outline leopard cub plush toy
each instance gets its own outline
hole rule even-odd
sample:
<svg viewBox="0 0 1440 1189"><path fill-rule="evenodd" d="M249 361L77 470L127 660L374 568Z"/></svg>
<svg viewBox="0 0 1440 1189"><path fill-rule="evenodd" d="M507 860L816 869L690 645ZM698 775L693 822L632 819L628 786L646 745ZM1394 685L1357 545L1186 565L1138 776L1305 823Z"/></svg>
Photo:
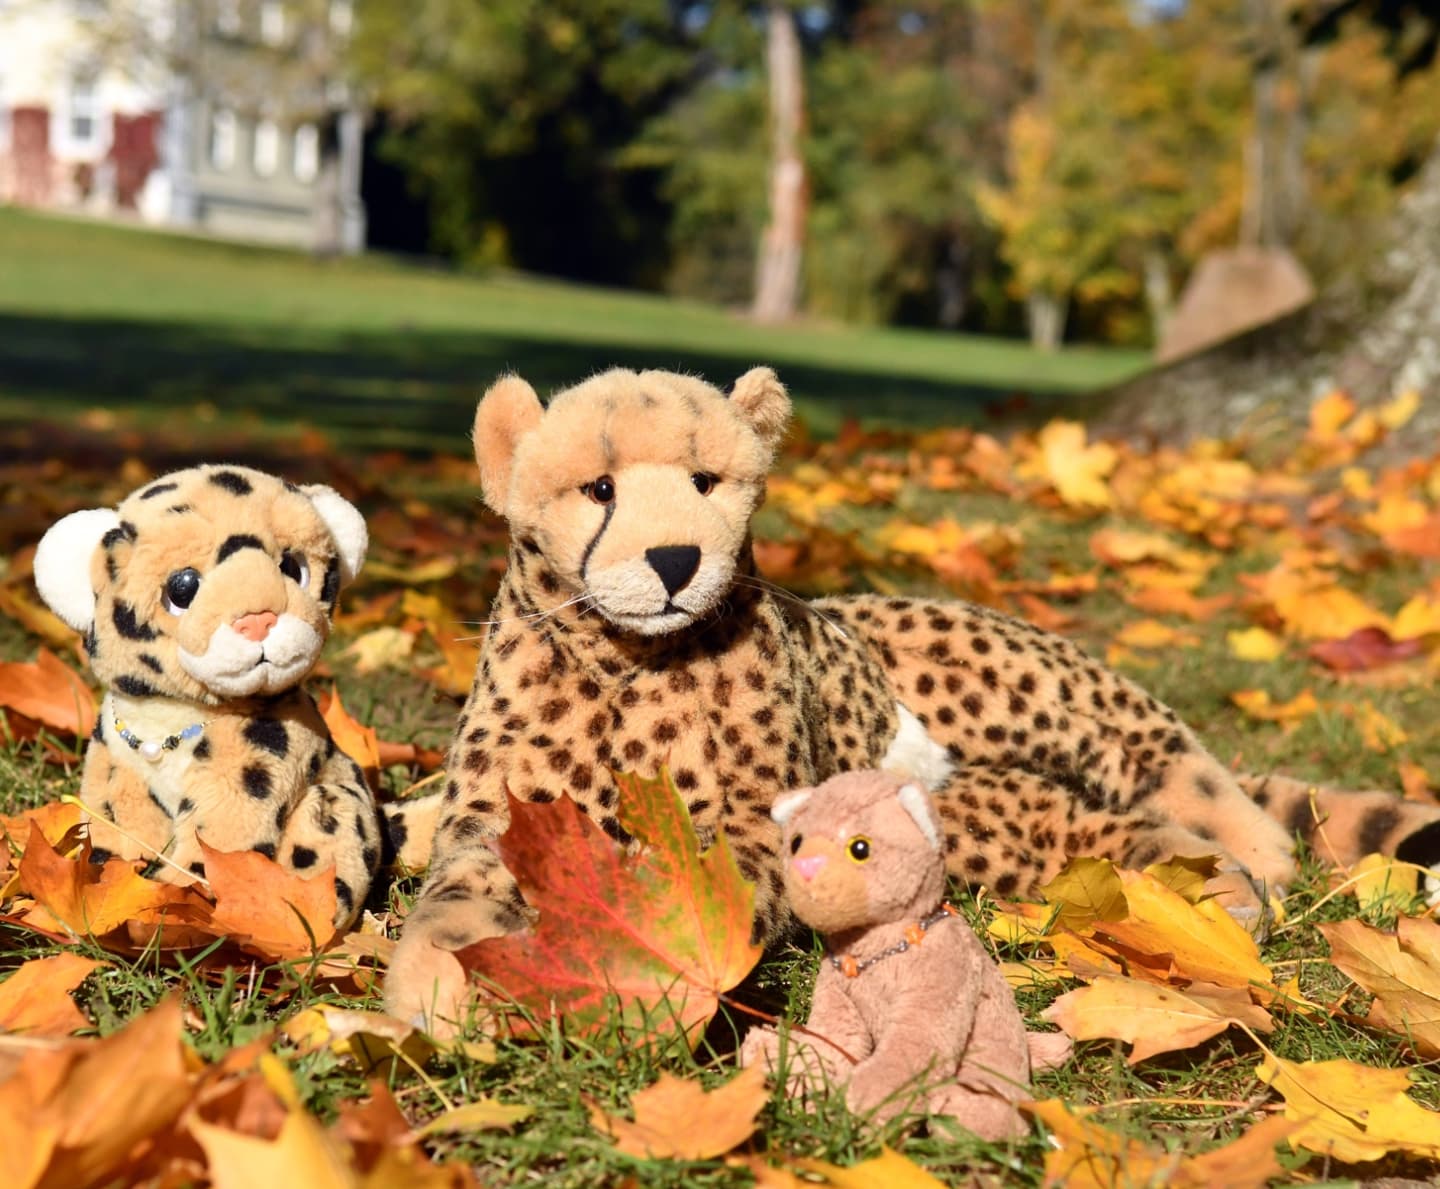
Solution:
<svg viewBox="0 0 1440 1189"><path fill-rule="evenodd" d="M107 688L86 755L80 796L87 809L92 862L112 857L155 861L153 877L176 883L204 873L202 842L218 851L257 850L303 876L336 867L337 925L355 919L381 862L385 833L377 804L357 764L337 749L312 699L300 686L320 657L341 586L356 577L368 543L361 513L328 486L299 487L248 467L201 465L150 481L113 508L77 511L56 523L38 543L34 578L43 599L70 626L83 633L92 668ZM394 837L403 836L405 807L395 809Z"/></svg>
<svg viewBox="0 0 1440 1189"><path fill-rule="evenodd" d="M982 1138L993 1140L1024 1134L1025 1124L1014 1104L1027 1097L1031 1069L1054 1067L1070 1053L1069 1039L1059 1034L1027 1034L1009 987L969 926L944 899L943 826L930 797L919 783L872 769L841 774L819 785L777 798L770 815L781 826L785 892L794 915L823 934L828 950L816 980L806 1034L792 1033L785 1042L775 1030L760 1026L748 1032L740 1055L743 1064L788 1071L791 1092L825 1082L844 1087L848 1106L883 1120L909 1110L950 1116Z"/></svg>

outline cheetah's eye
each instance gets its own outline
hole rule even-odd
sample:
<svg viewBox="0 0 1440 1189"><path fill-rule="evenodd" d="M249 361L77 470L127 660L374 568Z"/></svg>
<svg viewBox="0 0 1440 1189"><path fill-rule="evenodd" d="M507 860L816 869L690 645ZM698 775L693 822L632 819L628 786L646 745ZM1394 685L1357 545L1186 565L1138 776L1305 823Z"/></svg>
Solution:
<svg viewBox="0 0 1440 1189"><path fill-rule="evenodd" d="M616 494L614 480L610 475L603 475L595 480L582 485L580 490L596 503L602 505L610 505L614 500Z"/></svg>
<svg viewBox="0 0 1440 1189"><path fill-rule="evenodd" d="M797 854L802 844L802 836L797 835L792 838L789 849L791 854Z"/></svg>
<svg viewBox="0 0 1440 1189"><path fill-rule="evenodd" d="M310 570L306 559L303 554L287 550L282 555L279 566L281 573L292 580L303 590L308 588L310 576Z"/></svg>
<svg viewBox="0 0 1440 1189"><path fill-rule="evenodd" d="M691 480L695 488L702 496L710 494L719 481L718 477L709 473L698 472L691 475Z"/></svg>
<svg viewBox="0 0 1440 1189"><path fill-rule="evenodd" d="M163 588L163 605L168 612L177 616L190 606L198 593L201 583L201 576L195 569L187 567L170 575Z"/></svg>
<svg viewBox="0 0 1440 1189"><path fill-rule="evenodd" d="M851 838L846 846L846 852L852 861L859 863L865 863L871 856L871 844L869 839L863 835Z"/></svg>

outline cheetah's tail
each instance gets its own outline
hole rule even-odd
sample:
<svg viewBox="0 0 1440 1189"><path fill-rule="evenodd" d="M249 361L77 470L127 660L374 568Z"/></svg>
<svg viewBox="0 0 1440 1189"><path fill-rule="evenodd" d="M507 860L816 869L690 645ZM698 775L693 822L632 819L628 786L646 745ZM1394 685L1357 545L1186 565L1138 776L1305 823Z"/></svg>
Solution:
<svg viewBox="0 0 1440 1189"><path fill-rule="evenodd" d="M382 863L387 867L410 871L424 870L429 865L434 835L443 801L443 793L433 793L428 795L380 805L384 842Z"/></svg>
<svg viewBox="0 0 1440 1189"><path fill-rule="evenodd" d="M1248 795L1272 817L1281 822L1294 835L1304 840L1319 857L1337 866L1347 867L1367 854L1379 852L1432 869L1440 878L1440 805L1404 799L1391 792L1379 790L1351 791L1277 775L1260 776L1238 773L1237 780Z"/></svg>

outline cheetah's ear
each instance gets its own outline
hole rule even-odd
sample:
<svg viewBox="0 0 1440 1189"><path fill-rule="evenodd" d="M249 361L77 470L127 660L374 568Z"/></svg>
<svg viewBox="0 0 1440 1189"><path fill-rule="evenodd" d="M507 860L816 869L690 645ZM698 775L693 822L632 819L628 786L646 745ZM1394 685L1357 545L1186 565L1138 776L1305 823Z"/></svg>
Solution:
<svg viewBox="0 0 1440 1189"><path fill-rule="evenodd" d="M337 546L342 584L347 585L357 576L364 562L368 546L368 531L363 517L358 510L336 491L325 485L308 485L302 489L329 530Z"/></svg>
<svg viewBox="0 0 1440 1189"><path fill-rule="evenodd" d="M941 843L931 801L919 784L908 783L899 789L897 798L901 806L914 821L933 849L939 851Z"/></svg>
<svg viewBox="0 0 1440 1189"><path fill-rule="evenodd" d="M63 621L79 632L88 632L94 618L96 598L91 579L91 562L105 535L120 526L120 519L116 510L106 508L81 510L67 515L49 529L38 544L33 565L35 582L42 599Z"/></svg>
<svg viewBox="0 0 1440 1189"><path fill-rule="evenodd" d="M479 466L483 499L491 509L503 515L508 494L512 460L520 439L537 427L543 415L543 408L533 387L519 376L512 374L503 377L489 388L478 405L474 425L473 437L476 460Z"/></svg>
<svg viewBox="0 0 1440 1189"><path fill-rule="evenodd" d="M810 797L814 790L808 789L802 789L784 795L777 799L772 805L770 816L778 825L784 827L795 813Z"/></svg>
<svg viewBox="0 0 1440 1189"><path fill-rule="evenodd" d="M732 403L767 445L774 446L783 436L789 424L791 413L791 403L785 388L772 368L762 366L753 368L738 378L731 387L729 398Z"/></svg>

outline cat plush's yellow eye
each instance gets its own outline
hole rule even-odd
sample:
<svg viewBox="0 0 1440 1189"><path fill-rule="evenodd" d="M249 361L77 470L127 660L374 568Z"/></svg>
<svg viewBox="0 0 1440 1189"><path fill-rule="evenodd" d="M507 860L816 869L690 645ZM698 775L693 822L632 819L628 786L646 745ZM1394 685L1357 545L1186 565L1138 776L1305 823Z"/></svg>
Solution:
<svg viewBox="0 0 1440 1189"><path fill-rule="evenodd" d="M865 863L871 856L871 844L868 838L862 835L851 838L846 846L846 852L852 861L859 863Z"/></svg>

